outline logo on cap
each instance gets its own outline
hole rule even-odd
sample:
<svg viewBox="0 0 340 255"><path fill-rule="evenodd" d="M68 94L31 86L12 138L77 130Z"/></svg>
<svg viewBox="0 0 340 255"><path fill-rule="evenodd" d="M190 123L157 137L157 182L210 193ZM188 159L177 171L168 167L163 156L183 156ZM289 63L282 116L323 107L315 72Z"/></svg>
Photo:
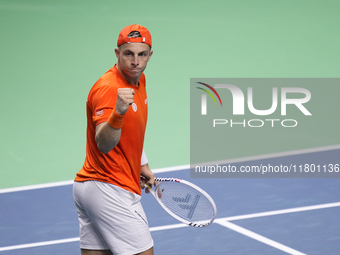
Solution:
<svg viewBox="0 0 340 255"><path fill-rule="evenodd" d="M133 24L135 25L126 26L128 27L123 28L119 35L117 43L117 46L119 46L125 43L140 42L148 44L151 48L152 46L152 42L151 35L147 28L137 24ZM128 35L132 32L137 32L140 34L137 36L130 36Z"/></svg>

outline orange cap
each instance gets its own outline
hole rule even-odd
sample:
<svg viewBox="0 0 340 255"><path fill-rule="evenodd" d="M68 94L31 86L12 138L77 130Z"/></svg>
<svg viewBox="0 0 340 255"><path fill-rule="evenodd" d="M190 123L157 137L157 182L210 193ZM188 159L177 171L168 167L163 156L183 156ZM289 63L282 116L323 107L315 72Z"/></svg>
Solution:
<svg viewBox="0 0 340 255"><path fill-rule="evenodd" d="M152 44L152 42L151 35L147 28L137 24L133 24L135 25L126 26L128 27L123 28L119 35L118 39L117 46L119 46L125 43L139 42L148 44L151 48ZM128 36L131 31L137 31L140 33L141 37L135 38L129 38Z"/></svg>

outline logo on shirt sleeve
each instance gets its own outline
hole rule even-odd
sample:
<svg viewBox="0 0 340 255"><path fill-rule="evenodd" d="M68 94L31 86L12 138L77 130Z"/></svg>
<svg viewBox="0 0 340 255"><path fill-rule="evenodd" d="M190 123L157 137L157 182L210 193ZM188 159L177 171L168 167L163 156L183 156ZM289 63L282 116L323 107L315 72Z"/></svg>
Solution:
<svg viewBox="0 0 340 255"><path fill-rule="evenodd" d="M98 117L103 116L104 112L104 109L100 110L95 111L95 116Z"/></svg>

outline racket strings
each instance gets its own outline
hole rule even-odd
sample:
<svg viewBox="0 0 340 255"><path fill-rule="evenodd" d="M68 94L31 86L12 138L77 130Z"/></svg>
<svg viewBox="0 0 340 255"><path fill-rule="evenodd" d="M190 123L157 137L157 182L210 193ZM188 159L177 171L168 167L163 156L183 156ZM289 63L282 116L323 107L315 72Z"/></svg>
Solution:
<svg viewBox="0 0 340 255"><path fill-rule="evenodd" d="M163 182L158 185L157 192L160 193L159 199L168 209L179 217L187 221L194 222L201 222L210 221L214 216L214 211L213 207L211 203L202 193L195 189L185 184L180 183L176 182Z"/></svg>

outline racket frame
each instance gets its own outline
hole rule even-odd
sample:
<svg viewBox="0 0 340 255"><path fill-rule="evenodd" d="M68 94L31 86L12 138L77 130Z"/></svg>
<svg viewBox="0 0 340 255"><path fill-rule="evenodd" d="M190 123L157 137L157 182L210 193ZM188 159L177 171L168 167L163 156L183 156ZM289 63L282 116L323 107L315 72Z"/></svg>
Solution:
<svg viewBox="0 0 340 255"><path fill-rule="evenodd" d="M216 218L217 210L214 200L211 198L209 194L199 187L192 183L185 180L180 179L176 178L161 178L159 177L154 179L156 180L154 181L161 182L155 186L155 190L154 190L147 184L146 184L150 191L150 192L155 198L164 210L177 220L190 226L197 227L205 227L211 224L214 220ZM158 186L163 182L176 182L184 184L189 186L197 190L198 191L208 199L211 204L213 208L213 217L209 220L205 221L191 222L180 217L167 208L161 200L156 193Z"/></svg>

